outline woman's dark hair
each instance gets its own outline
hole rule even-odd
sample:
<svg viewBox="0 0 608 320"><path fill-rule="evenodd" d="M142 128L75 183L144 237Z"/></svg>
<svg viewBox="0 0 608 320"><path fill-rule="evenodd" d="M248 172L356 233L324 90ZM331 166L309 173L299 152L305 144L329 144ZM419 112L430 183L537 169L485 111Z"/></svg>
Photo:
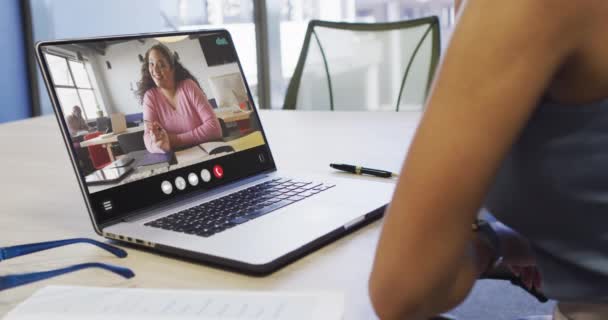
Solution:
<svg viewBox="0 0 608 320"><path fill-rule="evenodd" d="M145 54L141 69L141 79L137 83L137 87L135 94L141 104L143 104L143 100L146 92L150 89L156 87L156 85L153 80L148 69L149 59L149 55L152 50L155 50L165 57L174 71L175 81L176 85L182 81L188 79L193 80L199 88L201 88L200 84L196 78L179 62L177 54L172 54L170 49L165 45L161 43L158 43L149 48Z"/></svg>

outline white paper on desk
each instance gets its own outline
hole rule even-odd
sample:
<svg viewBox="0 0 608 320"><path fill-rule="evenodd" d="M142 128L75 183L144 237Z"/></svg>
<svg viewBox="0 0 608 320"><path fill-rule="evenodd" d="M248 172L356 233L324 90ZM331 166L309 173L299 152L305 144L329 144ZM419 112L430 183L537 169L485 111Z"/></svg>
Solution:
<svg viewBox="0 0 608 320"><path fill-rule="evenodd" d="M313 319L334 320L343 319L344 307L344 298L343 294L323 293L255 292L251 291L212 291L149 289L81 287L61 286L50 286L40 290L6 315L5 320L24 320L37 319L54 320L58 319L67 320L75 319L84 320L115 320L119 319L148 320L192 320L228 320L254 319L259 320L306 320Z"/></svg>

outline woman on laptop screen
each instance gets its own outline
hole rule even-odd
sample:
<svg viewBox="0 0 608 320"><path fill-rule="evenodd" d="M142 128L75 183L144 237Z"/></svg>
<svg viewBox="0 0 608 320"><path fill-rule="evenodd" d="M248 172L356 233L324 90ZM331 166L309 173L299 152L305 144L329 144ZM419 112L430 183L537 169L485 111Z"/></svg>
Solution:
<svg viewBox="0 0 608 320"><path fill-rule="evenodd" d="M141 70L141 79L138 83L136 94L143 106L143 117L146 124L144 134L144 140L147 150L152 153L165 153L173 150L220 139L222 135L220 123L198 81L178 60L177 55L173 54L167 46L159 43L154 45L146 52Z"/></svg>

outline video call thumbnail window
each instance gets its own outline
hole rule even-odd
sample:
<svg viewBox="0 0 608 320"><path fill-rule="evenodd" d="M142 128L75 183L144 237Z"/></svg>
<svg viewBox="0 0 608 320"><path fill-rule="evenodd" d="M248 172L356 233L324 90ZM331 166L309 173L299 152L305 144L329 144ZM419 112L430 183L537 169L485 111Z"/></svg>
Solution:
<svg viewBox="0 0 608 320"><path fill-rule="evenodd" d="M47 46L43 50L49 69L53 86L70 135L78 164L90 193L94 193L265 144L253 106L231 45L221 34L206 34L200 37L182 36L92 42Z"/></svg>

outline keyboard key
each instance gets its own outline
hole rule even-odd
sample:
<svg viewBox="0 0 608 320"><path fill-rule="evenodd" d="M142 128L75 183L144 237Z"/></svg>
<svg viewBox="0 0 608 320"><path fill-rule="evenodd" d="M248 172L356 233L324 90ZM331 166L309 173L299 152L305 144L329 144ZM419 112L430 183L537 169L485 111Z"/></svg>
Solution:
<svg viewBox="0 0 608 320"><path fill-rule="evenodd" d="M296 181L288 179L274 179L220 198L216 199L159 219L145 223L145 226L174 231L197 236L208 237L233 227L264 215L295 202L306 198L333 187L333 185L324 185L316 182Z"/></svg>
<svg viewBox="0 0 608 320"><path fill-rule="evenodd" d="M298 196L305 197L309 197L317 193L319 193L313 190L308 190L299 194L298 195Z"/></svg>
<svg viewBox="0 0 608 320"><path fill-rule="evenodd" d="M293 201L287 200L282 200L278 202L271 205L260 208L248 213L243 217L245 217L250 220L261 216L271 212L285 206L290 204L294 202Z"/></svg>

